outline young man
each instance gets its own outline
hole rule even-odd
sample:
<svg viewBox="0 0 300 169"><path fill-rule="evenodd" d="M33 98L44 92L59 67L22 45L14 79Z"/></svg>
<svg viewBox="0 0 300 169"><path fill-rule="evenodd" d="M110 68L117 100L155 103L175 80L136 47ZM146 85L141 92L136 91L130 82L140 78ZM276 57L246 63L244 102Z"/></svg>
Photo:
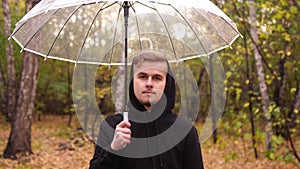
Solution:
<svg viewBox="0 0 300 169"><path fill-rule="evenodd" d="M132 64L131 75L132 79L129 86L129 121L124 121L121 114L114 115L107 118L102 122L98 141L93 158L90 162L90 169L202 169L203 165L201 151L197 131L191 123L172 112L175 102L175 82L166 59L159 53L152 51L143 51L134 58Z"/></svg>

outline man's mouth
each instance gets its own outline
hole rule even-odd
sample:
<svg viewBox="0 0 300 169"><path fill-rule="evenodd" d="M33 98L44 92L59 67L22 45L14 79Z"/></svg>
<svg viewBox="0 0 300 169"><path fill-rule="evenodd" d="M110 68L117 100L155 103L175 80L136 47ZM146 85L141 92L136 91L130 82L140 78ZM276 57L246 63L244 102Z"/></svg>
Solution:
<svg viewBox="0 0 300 169"><path fill-rule="evenodd" d="M141 93L146 94L155 94L155 92L151 91L144 91Z"/></svg>

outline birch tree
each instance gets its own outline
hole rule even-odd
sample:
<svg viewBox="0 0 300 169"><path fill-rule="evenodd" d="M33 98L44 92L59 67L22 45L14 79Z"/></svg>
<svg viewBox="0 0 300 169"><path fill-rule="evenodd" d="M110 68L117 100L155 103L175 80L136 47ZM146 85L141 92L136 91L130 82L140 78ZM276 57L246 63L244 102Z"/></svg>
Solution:
<svg viewBox="0 0 300 169"><path fill-rule="evenodd" d="M14 64L13 47L12 43L11 41L7 41L6 47L5 49L6 53L7 67L7 79L6 100L2 100L7 103L6 109L4 113L8 118L11 122L11 117L13 112L15 111L16 97L16 77ZM5 29L4 27L5 32L5 36L6 40L10 35L11 33L11 18L10 11L8 3L8 0L2 0L2 5L4 17Z"/></svg>
<svg viewBox="0 0 300 169"><path fill-rule="evenodd" d="M298 84L294 97L291 107L291 108L288 114L288 119L289 117L290 121L288 125L290 126L288 127L292 127L296 126L297 113L298 115L300 108L300 81L298 81Z"/></svg>
<svg viewBox="0 0 300 169"><path fill-rule="evenodd" d="M261 96L262 109L264 114L265 123L266 141L266 146L267 150L271 150L271 138L273 133L272 128L272 123L271 116L269 110L269 96L266 83L265 76L264 68L263 66L261 53L260 55L259 50L257 47L258 41L257 27L256 10L255 5L253 0L249 0L249 9L251 29L251 36L253 41L254 47L254 54L256 65L256 69L258 77L259 87L260 92Z"/></svg>
<svg viewBox="0 0 300 169"><path fill-rule="evenodd" d="M21 77L17 99L14 113L12 113L12 118L10 123L11 129L8 141L7 146L4 152L4 158L10 158L14 159L18 158L18 154L32 154L31 141L31 133L32 115L34 106L34 102L36 93L37 73L38 69L38 58L32 53L24 52L22 59L22 70ZM26 0L26 9L27 13L32 7L34 3L30 0Z"/></svg>

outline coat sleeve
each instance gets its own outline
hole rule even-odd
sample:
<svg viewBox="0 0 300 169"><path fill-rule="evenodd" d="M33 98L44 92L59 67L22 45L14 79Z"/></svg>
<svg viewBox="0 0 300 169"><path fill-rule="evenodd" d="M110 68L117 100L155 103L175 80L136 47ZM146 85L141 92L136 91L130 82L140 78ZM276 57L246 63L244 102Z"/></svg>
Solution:
<svg viewBox="0 0 300 169"><path fill-rule="evenodd" d="M115 126L117 122L115 122L111 127L111 119L107 119L102 122L100 127L99 134L93 157L90 162L90 166L89 169L117 169L119 168L120 156L117 155L113 153L115 151L110 148L110 145L112 141L114 133L114 130L112 126Z"/></svg>
<svg viewBox="0 0 300 169"><path fill-rule="evenodd" d="M184 157L183 155L184 160L183 163L184 169L202 169L204 168L203 163L201 149L199 139L196 128L194 127L192 127L192 128L186 137L184 145Z"/></svg>
<svg viewBox="0 0 300 169"><path fill-rule="evenodd" d="M96 145L96 146L95 150L94 155L90 162L90 166L89 169L115 169L119 168L119 161L120 157L119 156L109 152L100 147L101 146Z"/></svg>

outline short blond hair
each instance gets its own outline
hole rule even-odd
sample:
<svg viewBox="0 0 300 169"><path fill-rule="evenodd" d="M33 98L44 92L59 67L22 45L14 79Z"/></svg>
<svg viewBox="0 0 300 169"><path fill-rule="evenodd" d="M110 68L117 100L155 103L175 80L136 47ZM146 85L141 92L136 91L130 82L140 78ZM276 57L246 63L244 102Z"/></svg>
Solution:
<svg viewBox="0 0 300 169"><path fill-rule="evenodd" d="M166 58L160 53L155 51L148 50L144 50L146 51L143 51L139 53L134 57L132 61L132 65L139 66L140 64L141 63L145 61L156 62L166 62L166 63L168 62Z"/></svg>

